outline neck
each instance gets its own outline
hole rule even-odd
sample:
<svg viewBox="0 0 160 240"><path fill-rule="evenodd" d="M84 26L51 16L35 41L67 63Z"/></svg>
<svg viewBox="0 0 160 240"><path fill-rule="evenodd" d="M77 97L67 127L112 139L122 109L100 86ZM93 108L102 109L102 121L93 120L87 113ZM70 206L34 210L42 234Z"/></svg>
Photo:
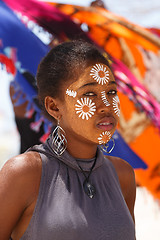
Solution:
<svg viewBox="0 0 160 240"><path fill-rule="evenodd" d="M90 159L95 157L96 155L97 150L97 146L96 144L92 145L94 144L84 143L85 142L81 143L76 141L72 142L68 141L67 146L67 150L70 154L72 156L75 158L80 159Z"/></svg>

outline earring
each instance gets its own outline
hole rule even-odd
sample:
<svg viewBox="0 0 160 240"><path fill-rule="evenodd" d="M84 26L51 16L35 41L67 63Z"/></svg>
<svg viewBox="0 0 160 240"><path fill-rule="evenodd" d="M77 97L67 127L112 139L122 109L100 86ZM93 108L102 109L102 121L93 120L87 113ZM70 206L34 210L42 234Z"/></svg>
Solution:
<svg viewBox="0 0 160 240"><path fill-rule="evenodd" d="M115 146L115 142L113 138L111 138L113 145L108 152L108 150L107 150L109 146L109 143L107 143L102 146L100 146L103 152L104 151L106 153L110 154L114 148Z"/></svg>
<svg viewBox="0 0 160 240"><path fill-rule="evenodd" d="M51 137L52 137L52 146L53 150L58 156L62 155L65 150L66 150L67 146L67 141L65 135L65 131L61 128L59 124L59 119L58 122L57 126L54 130Z"/></svg>

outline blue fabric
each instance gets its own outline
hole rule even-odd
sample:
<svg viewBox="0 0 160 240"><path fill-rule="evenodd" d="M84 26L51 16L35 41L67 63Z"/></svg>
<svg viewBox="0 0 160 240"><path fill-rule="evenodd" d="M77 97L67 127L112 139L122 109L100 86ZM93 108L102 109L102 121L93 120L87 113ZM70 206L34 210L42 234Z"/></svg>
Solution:
<svg viewBox="0 0 160 240"><path fill-rule="evenodd" d="M104 151L104 155L109 155L119 157L123 159L129 163L133 168L138 169L136 168L141 168L146 169L147 167L146 163L134 152L132 150L128 145L123 139L119 133L118 131L115 131L113 138L115 142L115 146L111 154L106 154Z"/></svg>
<svg viewBox="0 0 160 240"><path fill-rule="evenodd" d="M38 65L40 61L49 50L50 49L37 38L18 18L11 9L10 9L6 6L4 2L0 1L0 39L2 40L3 48L0 48L1 53L7 47L16 48L17 50L17 59L21 64L21 68L27 70L33 74L34 75L36 74L37 68Z"/></svg>
<svg viewBox="0 0 160 240"><path fill-rule="evenodd" d="M32 81L32 84L24 73L30 74L34 79L37 71L38 65L41 60L46 54L50 48L47 46L37 37L25 26L11 9L7 7L3 1L0 1L0 53L12 59L12 57L17 71L13 84L18 83L20 91L25 93L26 97L25 99L29 101L29 105L33 107L35 111L39 112L41 111L33 99L37 96L37 91ZM24 102L24 98L20 97L16 104L20 105ZM44 120L48 123L48 119ZM15 56L12 55L14 51Z"/></svg>
<svg viewBox="0 0 160 240"><path fill-rule="evenodd" d="M37 95L37 92L33 85L29 83L27 79L23 75L24 72L28 72L35 76L39 62L45 55L50 49L37 38L18 18L11 9L6 6L4 2L0 1L0 42L1 40L0 53L6 55L12 51L13 48L16 53L16 59L15 65L17 68L17 73L15 77L15 80L20 86L27 96L28 100L32 100L33 97ZM12 56L7 56L10 57Z"/></svg>

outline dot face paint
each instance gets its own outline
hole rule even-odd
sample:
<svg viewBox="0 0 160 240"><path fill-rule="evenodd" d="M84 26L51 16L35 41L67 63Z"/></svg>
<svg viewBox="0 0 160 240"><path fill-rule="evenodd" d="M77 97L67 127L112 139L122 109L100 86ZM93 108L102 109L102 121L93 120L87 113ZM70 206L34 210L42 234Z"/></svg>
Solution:
<svg viewBox="0 0 160 240"><path fill-rule="evenodd" d="M68 96L72 96L74 99L77 95L77 92L72 90L67 89L66 92L66 93Z"/></svg>
<svg viewBox="0 0 160 240"><path fill-rule="evenodd" d="M94 115L94 113L96 110L96 106L95 104L91 99L87 98L81 98L81 102L80 100L77 100L77 103L79 104L75 104L76 108L75 109L77 114L79 114L79 117L82 117L82 119L86 119L87 120Z"/></svg>
<svg viewBox="0 0 160 240"><path fill-rule="evenodd" d="M115 113L119 118L120 116L120 110L119 105L120 103L118 95L117 97L116 95L113 99L113 108Z"/></svg>
<svg viewBox="0 0 160 240"><path fill-rule="evenodd" d="M96 80L98 84L102 84L102 85L107 83L109 80L109 72L105 66L101 64L97 64L93 66L90 72L90 76L92 76L94 80Z"/></svg>
<svg viewBox="0 0 160 240"><path fill-rule="evenodd" d="M106 93L107 92L103 91L101 93L101 98L103 102L107 107L111 105L110 104L106 97Z"/></svg>
<svg viewBox="0 0 160 240"><path fill-rule="evenodd" d="M99 143L100 145L103 144L107 143L111 138L112 136L110 132L108 131L104 131L106 132L102 132L98 138Z"/></svg>

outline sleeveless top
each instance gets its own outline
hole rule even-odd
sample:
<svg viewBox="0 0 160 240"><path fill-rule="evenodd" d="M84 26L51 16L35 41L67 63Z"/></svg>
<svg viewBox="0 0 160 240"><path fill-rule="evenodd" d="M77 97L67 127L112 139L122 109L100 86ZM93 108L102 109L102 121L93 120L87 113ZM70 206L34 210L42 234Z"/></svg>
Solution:
<svg viewBox="0 0 160 240"><path fill-rule="evenodd" d="M21 238L21 240L135 240L135 230L134 223L122 194L117 174L112 164L103 154L99 148L97 150L97 160L90 177L90 182L95 186L96 192L95 196L92 199L87 196L83 188L84 176L78 165L79 164L87 175L92 165L94 160L84 159L86 160L81 159L78 164L74 158L66 151L59 157L53 152L51 144L51 139L50 136L44 144L34 146L28 151L38 151L42 160L42 173L38 197L35 209L27 230Z"/></svg>

